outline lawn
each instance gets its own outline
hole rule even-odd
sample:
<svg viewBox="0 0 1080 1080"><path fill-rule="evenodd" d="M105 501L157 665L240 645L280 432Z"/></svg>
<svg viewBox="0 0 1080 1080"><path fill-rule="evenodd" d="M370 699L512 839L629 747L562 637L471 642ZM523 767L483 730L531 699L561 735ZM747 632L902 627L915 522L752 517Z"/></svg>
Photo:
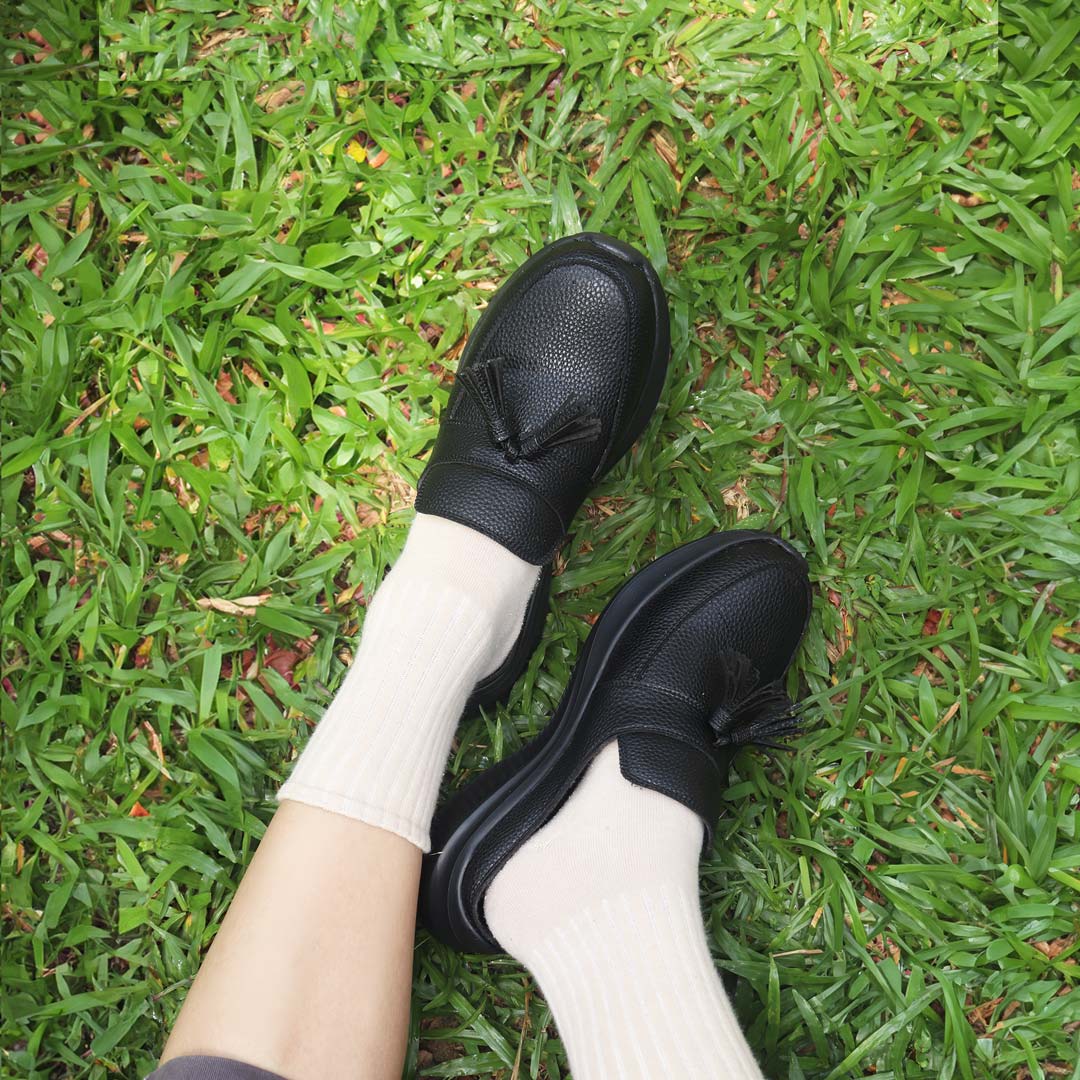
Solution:
<svg viewBox="0 0 1080 1080"><path fill-rule="evenodd" d="M467 331L497 284L541 242L586 228L610 232L645 249L664 278L672 309L674 357L657 416L631 457L598 488L559 559L545 641L507 705L462 725L447 784L458 785L542 729L595 615L630 572L684 541L734 525L778 530L808 555L817 596L797 674L813 724L790 756L741 755L701 885L712 943L748 1035L771 1078L1080 1078L1080 235L1080 17L1072 0L760 0L609 1L293 0L232 8L218 0L14 0L3 12L2 398L3 1076L139 1080L150 1067L273 809L273 794L343 676L368 600L405 541L413 496ZM408 1076L568 1077L565 1054L540 993L514 961L456 955L419 932Z"/></svg>

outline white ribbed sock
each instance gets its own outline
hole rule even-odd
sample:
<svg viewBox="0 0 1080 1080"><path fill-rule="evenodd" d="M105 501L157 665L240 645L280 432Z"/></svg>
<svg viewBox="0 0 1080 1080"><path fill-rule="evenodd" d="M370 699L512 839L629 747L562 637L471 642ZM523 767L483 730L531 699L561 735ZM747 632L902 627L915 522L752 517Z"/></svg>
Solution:
<svg viewBox="0 0 1080 1080"><path fill-rule="evenodd" d="M660 1077L722 1077L726 1080L762 1080L761 1073L739 1027L709 953L698 898L698 863L704 828L696 815L678 802L627 781L620 773L617 744L605 746L560 811L510 859L491 884L484 901L487 923L501 945L530 969L548 1001L566 1048L575 1080L655 1080Z"/></svg>
<svg viewBox="0 0 1080 1080"><path fill-rule="evenodd" d="M342 685L278 796L345 815L400 835L426 852L430 848L429 827L454 730L475 683L498 668L517 638L540 568L525 562L483 534L443 518L418 513L407 538L405 548L368 607L356 657Z"/></svg>

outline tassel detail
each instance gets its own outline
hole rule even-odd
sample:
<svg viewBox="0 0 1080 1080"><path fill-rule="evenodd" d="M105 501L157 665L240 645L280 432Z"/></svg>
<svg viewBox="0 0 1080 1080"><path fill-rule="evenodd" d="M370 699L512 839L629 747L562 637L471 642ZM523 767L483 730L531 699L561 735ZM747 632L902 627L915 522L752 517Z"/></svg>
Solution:
<svg viewBox="0 0 1080 1080"><path fill-rule="evenodd" d="M549 419L523 435L517 447L518 456L528 458L542 450L556 446L592 440L600 436L601 426L599 419L585 414L578 402L572 397L566 400Z"/></svg>
<svg viewBox="0 0 1080 1080"><path fill-rule="evenodd" d="M504 450L513 439L504 399L501 358L494 358L459 371L457 375L458 380L480 409L493 441Z"/></svg>
<svg viewBox="0 0 1080 1080"><path fill-rule="evenodd" d="M778 681L760 686L760 675L745 654L730 652L721 657L714 678L711 713L709 723L717 747L750 745L779 750L786 749L780 741L802 731L801 706L792 702Z"/></svg>
<svg viewBox="0 0 1080 1080"><path fill-rule="evenodd" d="M576 398L568 397L549 419L520 435L515 432L507 410L502 373L503 358L496 357L460 370L457 378L470 398L476 403L482 414L492 440L511 462L536 456L543 450L562 445L593 440L600 436L602 426L599 419L586 414Z"/></svg>

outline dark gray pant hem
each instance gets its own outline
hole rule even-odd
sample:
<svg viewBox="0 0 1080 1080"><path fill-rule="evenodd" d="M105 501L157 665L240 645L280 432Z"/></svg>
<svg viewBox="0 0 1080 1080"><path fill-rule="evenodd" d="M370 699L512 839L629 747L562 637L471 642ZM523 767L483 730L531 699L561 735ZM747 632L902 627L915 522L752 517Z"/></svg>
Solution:
<svg viewBox="0 0 1080 1080"><path fill-rule="evenodd" d="M225 1058L199 1055L176 1058L159 1067L146 1080L285 1080L280 1075L239 1061Z"/></svg>

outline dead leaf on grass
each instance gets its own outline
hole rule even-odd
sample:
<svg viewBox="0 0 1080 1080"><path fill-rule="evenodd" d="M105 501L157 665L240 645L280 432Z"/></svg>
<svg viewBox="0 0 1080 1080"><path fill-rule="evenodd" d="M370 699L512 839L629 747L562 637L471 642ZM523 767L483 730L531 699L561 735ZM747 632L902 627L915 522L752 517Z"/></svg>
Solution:
<svg viewBox="0 0 1080 1080"><path fill-rule="evenodd" d="M224 614L236 616L251 616L255 614L257 607L266 602L272 596L271 592L258 595L241 597L234 600L207 597L196 600L197 606L204 610L212 610Z"/></svg>

